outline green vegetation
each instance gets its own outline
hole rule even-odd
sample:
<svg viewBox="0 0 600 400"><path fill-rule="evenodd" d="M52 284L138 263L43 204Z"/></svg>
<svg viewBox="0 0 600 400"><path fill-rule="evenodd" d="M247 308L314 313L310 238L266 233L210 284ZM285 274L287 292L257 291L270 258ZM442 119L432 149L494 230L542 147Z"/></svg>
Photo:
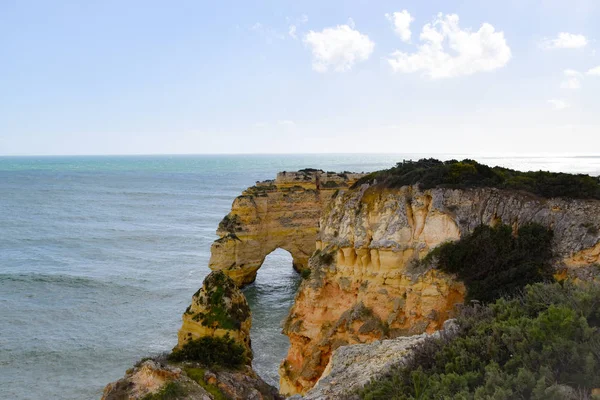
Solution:
<svg viewBox="0 0 600 400"><path fill-rule="evenodd" d="M246 356L244 347L236 343L232 338L228 336L222 337L205 337L187 342L181 349L174 350L169 356L169 361L179 362L184 361L196 361L209 367L215 367L238 368L247 363L248 360Z"/></svg>
<svg viewBox="0 0 600 400"><path fill-rule="evenodd" d="M201 295L201 289L194 295L200 305L204 305L208 311L204 313L200 312L192 317L195 321L201 321L203 326L214 327L229 330L236 330L240 329L242 322L248 319L250 315L250 310L247 304L236 302L226 302L225 298L233 298L233 290L236 290L235 284L221 271L217 271L212 273L207 277L203 286L207 291L205 296Z"/></svg>
<svg viewBox="0 0 600 400"><path fill-rule="evenodd" d="M445 243L431 251L419 264L433 264L445 272L455 274L464 282L467 288L467 300L477 300L485 302L495 301L499 297L516 293L528 284L552 279L552 231L538 224L531 223L520 227L517 236L513 235L512 228L506 224L493 227L482 225L476 228L471 234L464 236L458 241Z"/></svg>
<svg viewBox="0 0 600 400"><path fill-rule="evenodd" d="M302 269L300 273L302 278L304 279L308 279L310 277L311 273L311 272L310 268L304 268L306 269Z"/></svg>
<svg viewBox="0 0 600 400"><path fill-rule="evenodd" d="M383 187L394 188L419 184L420 188L427 189L435 187L456 188L494 187L496 188L526 191L539 196L547 198L560 197L586 199L600 199L600 180L596 177L580 174L553 173L542 171L522 172L500 167L492 168L472 160L466 159L461 161L453 160L444 162L434 159L422 159L418 161L404 161L389 169L372 173L358 180L352 187L357 187L365 183L375 183Z"/></svg>
<svg viewBox="0 0 600 400"><path fill-rule="evenodd" d="M206 370L199 368L185 368L185 371L189 378L193 380L203 387L206 391L212 395L214 400L230 400L216 385L210 384L204 380Z"/></svg>
<svg viewBox="0 0 600 400"><path fill-rule="evenodd" d="M158 392L144 396L141 400L175 400L187 395L187 391L177 382L169 382L162 387Z"/></svg>
<svg viewBox="0 0 600 400"><path fill-rule="evenodd" d="M475 305L465 308L457 319L458 328L455 333L429 338L416 348L405 363L395 367L384 377L367 385L360 393L361 398L369 400L408 399L524 399L545 400L574 398L590 399L591 389L600 387L600 285L582 286L539 283L527 286L521 294L510 300L500 299L487 306Z"/></svg>
<svg viewBox="0 0 600 400"><path fill-rule="evenodd" d="M219 231L225 231L233 234L234 233L241 228L241 222L239 216L235 214L227 214L220 222L218 228Z"/></svg>

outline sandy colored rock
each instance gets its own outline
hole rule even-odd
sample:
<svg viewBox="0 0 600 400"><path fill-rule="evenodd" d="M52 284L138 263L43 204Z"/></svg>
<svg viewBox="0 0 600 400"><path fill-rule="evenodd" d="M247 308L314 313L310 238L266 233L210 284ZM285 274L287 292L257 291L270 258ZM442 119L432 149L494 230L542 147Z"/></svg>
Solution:
<svg viewBox="0 0 600 400"><path fill-rule="evenodd" d="M554 263L557 271L563 270L565 276L578 276L590 270L590 266L600 261L600 202L593 200L543 199L530 194L489 188L464 190L452 189L434 189L423 191L411 186L395 189L385 189L364 185L333 198L322 214L315 252L309 262L311 276L302 283L284 327L284 333L290 337L291 347L280 369L280 383L282 394L304 393L312 388L322 375L334 350L348 344L370 343L377 340L432 332L441 328L443 322L454 315L456 305L464 301L465 287L453 277L431 268L416 268L414 261L422 258L433 248L446 241L455 241L482 224L495 225L501 223L512 225L517 235L519 225L534 221L553 229Z"/></svg>
<svg viewBox="0 0 600 400"><path fill-rule="evenodd" d="M432 334L423 334L373 342L369 344L360 344L343 346L334 351L326 368L316 384L302 399L307 400L333 400L349 397L373 379L377 379L385 375L394 366L401 365L411 353L413 348L428 337L454 333L458 327L453 320L449 320L444 323L443 330L437 331Z"/></svg>
<svg viewBox="0 0 600 400"><path fill-rule="evenodd" d="M213 271L205 278L202 288L193 295L191 304L183 314L183 322L178 334L178 349L190 340L194 340L204 337L220 337L229 336L246 349L248 360L253 359L250 344L251 312L245 297L233 281L221 271Z"/></svg>
<svg viewBox="0 0 600 400"><path fill-rule="evenodd" d="M319 220L322 210L337 191L346 189L362 176L361 174L339 174L307 169L296 172L280 172L275 180L260 182L244 191L242 195L234 200L231 211L221 222L217 231L219 238L212 245L209 266L212 270L222 270L240 286L252 283L256 277L256 272L268 254L279 248L285 249L292 255L294 268L298 271L307 268L309 258L315 249L315 243L319 228Z"/></svg>
<svg viewBox="0 0 600 400"><path fill-rule="evenodd" d="M149 395L157 393L166 385L170 383L178 385L181 389L182 394L179 398L183 400L212 400L212 396L199 385L187 377L180 368L175 367L160 363L154 360L146 360L127 372L125 377L106 386L103 393L102 400L139 400Z"/></svg>

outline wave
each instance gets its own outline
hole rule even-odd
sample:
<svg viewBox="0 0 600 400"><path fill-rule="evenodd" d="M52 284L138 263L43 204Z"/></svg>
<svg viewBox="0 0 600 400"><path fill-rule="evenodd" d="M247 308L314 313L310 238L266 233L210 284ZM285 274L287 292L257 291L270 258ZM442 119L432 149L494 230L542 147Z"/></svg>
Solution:
<svg viewBox="0 0 600 400"><path fill-rule="evenodd" d="M0 276L0 285L7 283L45 284L48 284L72 288L97 288L121 286L129 286L88 277L60 274L30 273L2 273Z"/></svg>

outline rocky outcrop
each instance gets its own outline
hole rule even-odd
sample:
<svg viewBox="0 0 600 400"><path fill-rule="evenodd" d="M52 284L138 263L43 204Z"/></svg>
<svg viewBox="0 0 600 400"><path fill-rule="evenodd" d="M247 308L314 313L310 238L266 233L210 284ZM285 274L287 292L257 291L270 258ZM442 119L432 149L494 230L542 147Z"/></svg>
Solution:
<svg viewBox="0 0 600 400"><path fill-rule="evenodd" d="M137 400L151 398L187 400L209 400L226 398L233 400L283 400L275 388L267 384L248 366L240 370L208 369L204 366L194 363L185 363L175 366L157 358L143 361L127 372L124 378L106 386L102 400Z"/></svg>
<svg viewBox="0 0 600 400"><path fill-rule="evenodd" d="M343 346L334 351L326 368L321 377L313 388L303 397L297 399L312 400L333 400L356 397L355 393L371 380L380 378L389 372L393 366L402 365L410 354L413 348L428 338L447 334L451 335L459 328L452 318L444 323L443 330L437 331L430 335L425 333L418 335L409 336L386 340L376 341L369 344L362 344Z"/></svg>
<svg viewBox="0 0 600 400"><path fill-rule="evenodd" d="M246 349L247 358L250 362L252 358L252 352L250 344L251 314L249 306L244 295L230 278L221 271L213 271L205 278L202 288L197 291L192 298L192 302L183 315L183 324L178 333L178 343L177 348L182 348L185 343L204 337L222 337L229 336Z"/></svg>
<svg viewBox="0 0 600 400"><path fill-rule="evenodd" d="M107 385L104 391L103 400L130 400L156 398L208 400L225 398L239 400L269 400L282 399L277 390L263 381L251 368L252 353L250 343L251 313L245 297L233 281L221 271L213 271L204 279L203 286L193 295L192 302L183 315L183 323L178 335L178 343L170 357L165 355L143 360L126 373L125 377L118 381ZM198 361L209 349L204 347L199 358L179 357L172 356L186 353L186 343L208 337L225 339L225 343L233 343L239 350L239 355L243 355L244 349L246 353L244 357L248 365L243 365L243 359L238 365L232 366L233 355L223 350L219 353L220 360L205 361L209 366ZM176 362L182 358L187 361Z"/></svg>
<svg viewBox="0 0 600 400"><path fill-rule="evenodd" d="M102 400L137 400L147 398L147 396L156 394L163 390L168 386L177 389L170 389L179 393L181 399L213 400L213 397L206 390L185 375L180 368L171 367L152 360L146 360L127 372L124 378L109 384L105 387Z"/></svg>
<svg viewBox="0 0 600 400"><path fill-rule="evenodd" d="M464 301L465 287L453 277L434 269L419 267L415 260L421 259L432 249L443 242L457 239L481 224L511 224L517 235L519 224L534 222L553 228L554 235L555 267L566 274L599 262L600 244L600 201L589 200L542 199L529 194L488 188L466 190L434 189L422 191L415 187L388 189L365 185L335 197L323 212L315 252L309 261L310 277L302 283L284 327L284 333L290 337L291 347L280 368L281 390L285 394L303 393L312 388L322 375L334 350L348 344L369 343L376 340L432 332L441 328L444 321L453 316L455 306Z"/></svg>
<svg viewBox="0 0 600 400"><path fill-rule="evenodd" d="M341 190L346 189L362 176L361 174L323 172L325 171L308 169L296 172L283 172L278 174L275 180L259 182L234 200L231 211L220 223L217 232L219 239L212 244L209 266L213 270L224 270L240 287L255 281L257 271L267 255L276 249L283 248L292 254L294 268L299 271L307 268L309 258L314 251L322 209L327 205L332 197Z"/></svg>

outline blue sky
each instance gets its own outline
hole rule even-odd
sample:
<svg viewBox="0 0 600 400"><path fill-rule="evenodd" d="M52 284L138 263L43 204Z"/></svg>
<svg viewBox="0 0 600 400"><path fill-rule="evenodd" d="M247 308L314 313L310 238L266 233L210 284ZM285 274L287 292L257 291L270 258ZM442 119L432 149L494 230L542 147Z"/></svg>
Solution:
<svg viewBox="0 0 600 400"><path fill-rule="evenodd" d="M0 154L99 154L396 152L506 154L597 154L600 137L600 31L600 4L597 0L349 1L122 1L51 1L1 0L0 5Z"/></svg>

